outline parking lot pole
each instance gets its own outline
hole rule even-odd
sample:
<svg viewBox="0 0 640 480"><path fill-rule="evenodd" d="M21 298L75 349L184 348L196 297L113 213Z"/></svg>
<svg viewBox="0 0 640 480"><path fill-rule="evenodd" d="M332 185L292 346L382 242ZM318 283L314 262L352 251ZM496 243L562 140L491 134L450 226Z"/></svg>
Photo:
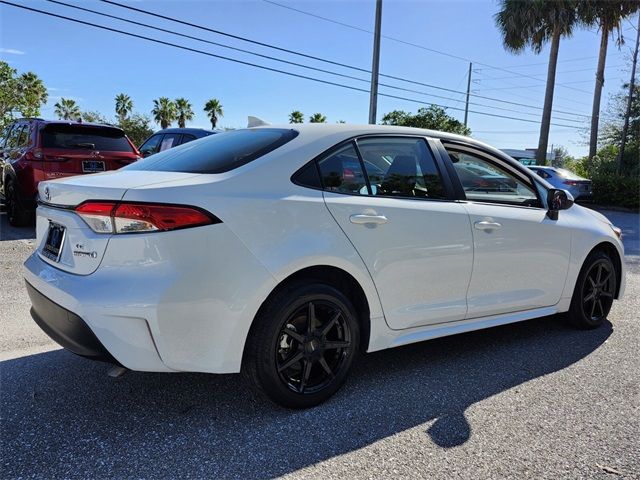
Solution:
<svg viewBox="0 0 640 480"><path fill-rule="evenodd" d="M378 84L379 68L380 46L381 26L382 4L382 0L376 0L375 26L374 35L371 83L370 93L369 124L376 124L377 108Z"/></svg>

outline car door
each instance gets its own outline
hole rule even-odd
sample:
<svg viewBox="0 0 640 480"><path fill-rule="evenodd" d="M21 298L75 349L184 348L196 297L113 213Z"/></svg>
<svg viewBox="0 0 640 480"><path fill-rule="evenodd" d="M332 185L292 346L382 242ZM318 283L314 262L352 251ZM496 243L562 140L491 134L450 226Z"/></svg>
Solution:
<svg viewBox="0 0 640 480"><path fill-rule="evenodd" d="M566 216L553 220L548 217L537 186L533 182L531 174L494 154L469 145L444 143L445 147L456 171L463 191L463 204L469 214L473 232L474 248L473 272L467 296L468 311L467 318L472 318L513 312L555 305L560 299L569 266L571 231ZM469 171L482 171L488 171L483 175L470 176Z"/></svg>
<svg viewBox="0 0 640 480"><path fill-rule="evenodd" d="M365 263L376 286L388 325L394 330L464 319L466 314L466 292L470 278L473 259L472 236L467 213L464 206L454 201L450 181L442 171L441 161L433 152L426 138L418 137L371 136L345 143L318 160L326 205Z"/></svg>

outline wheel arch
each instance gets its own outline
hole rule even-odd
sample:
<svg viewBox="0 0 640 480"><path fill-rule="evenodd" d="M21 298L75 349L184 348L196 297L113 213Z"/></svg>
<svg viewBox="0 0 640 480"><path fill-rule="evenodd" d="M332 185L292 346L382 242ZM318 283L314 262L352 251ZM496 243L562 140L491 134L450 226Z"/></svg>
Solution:
<svg viewBox="0 0 640 480"><path fill-rule="evenodd" d="M583 261L582 269L586 260L591 254L597 251L602 251L608 255L613 261L616 274L616 290L614 298L618 300L622 281L622 259L618 250L612 242L606 241L602 241L593 247L589 252Z"/></svg>
<svg viewBox="0 0 640 480"><path fill-rule="evenodd" d="M363 288L353 275L341 268L330 265L315 265L303 268L292 273L278 283L260 305L252 321L248 337L251 333L257 319L270 300L281 291L293 284L306 281L324 283L340 290L353 304L358 314L358 320L360 328L360 345L361 351L366 351L368 347L371 333L371 313L370 302Z"/></svg>

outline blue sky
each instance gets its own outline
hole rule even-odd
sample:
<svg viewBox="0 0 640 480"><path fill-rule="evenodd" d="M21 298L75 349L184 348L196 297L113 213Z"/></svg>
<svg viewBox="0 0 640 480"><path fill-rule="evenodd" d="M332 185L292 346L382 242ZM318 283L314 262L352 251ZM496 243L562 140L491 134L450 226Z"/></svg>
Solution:
<svg viewBox="0 0 640 480"><path fill-rule="evenodd" d="M317 111L326 115L329 122L367 123L369 94L265 71L60 20L4 5L0 7L0 57L21 72L30 70L40 75L49 89L49 100L41 115L53 118L53 105L61 97L76 99L82 110L95 110L114 118L114 96L122 91L132 96L135 111L149 114L154 97L186 97L193 104L196 116L190 126L209 127L208 120L202 108L207 99L215 97L222 101L225 113L219 125L225 127L246 127L246 115L254 115L274 123L286 122L289 112L297 108L308 116ZM496 1L416 1L384 0L382 29L383 35L463 58L457 59L383 37L381 47L380 72L464 92L469 59L474 61L472 92L518 104L514 105L472 97L472 110L539 121L540 111L528 105L542 107L548 52L515 55L505 52L492 17L499 8ZM130 5L219 30L365 69L371 66L372 34L296 12L262 0L230 1L173 1L137 0ZM589 115L599 40L597 31L580 30L560 45L558 79L554 107L567 113L557 113L554 123L587 128L586 118L574 114ZM39 0L21 2L33 7L243 60L365 89L368 83L323 74L128 24ZM66 2L265 54L343 73L368 80L368 74L294 56L90 0ZM468 121L475 137L501 148L537 147L538 124L471 114ZM302 1L276 0L282 4L371 31L374 20L375 0L343 1ZM635 18L623 25L627 44L619 50L610 42L602 107L629 77L630 49L634 39ZM379 87L381 92L462 109L464 93L453 93L382 78L382 82L430 94L426 95ZM574 155L586 154L584 133L579 129L552 125L550 144L566 146ZM414 111L422 105L399 99L380 97L377 116L395 109ZM450 114L462 120L463 112L449 109Z"/></svg>

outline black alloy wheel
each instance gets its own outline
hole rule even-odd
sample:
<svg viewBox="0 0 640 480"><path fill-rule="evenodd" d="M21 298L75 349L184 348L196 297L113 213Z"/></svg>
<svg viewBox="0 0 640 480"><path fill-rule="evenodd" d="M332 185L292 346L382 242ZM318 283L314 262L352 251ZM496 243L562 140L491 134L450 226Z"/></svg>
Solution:
<svg viewBox="0 0 640 480"><path fill-rule="evenodd" d="M279 377L291 390L300 394L311 394L319 391L326 387L342 369L352 347L350 327L340 306L330 301L320 300L308 302L299 308L284 322L275 350L275 359Z"/></svg>
<svg viewBox="0 0 640 480"><path fill-rule="evenodd" d="M267 300L254 320L245 348L242 371L252 387L275 403L288 408L308 408L322 403L335 393L346 380L359 348L359 326L357 314L349 298L333 286L308 280L298 282L280 290Z"/></svg>
<svg viewBox="0 0 640 480"><path fill-rule="evenodd" d="M613 263L609 256L603 251L596 251L589 255L578 278L569 314L572 323L581 328L594 328L602 324L606 319L613 304L617 286L617 274Z"/></svg>

